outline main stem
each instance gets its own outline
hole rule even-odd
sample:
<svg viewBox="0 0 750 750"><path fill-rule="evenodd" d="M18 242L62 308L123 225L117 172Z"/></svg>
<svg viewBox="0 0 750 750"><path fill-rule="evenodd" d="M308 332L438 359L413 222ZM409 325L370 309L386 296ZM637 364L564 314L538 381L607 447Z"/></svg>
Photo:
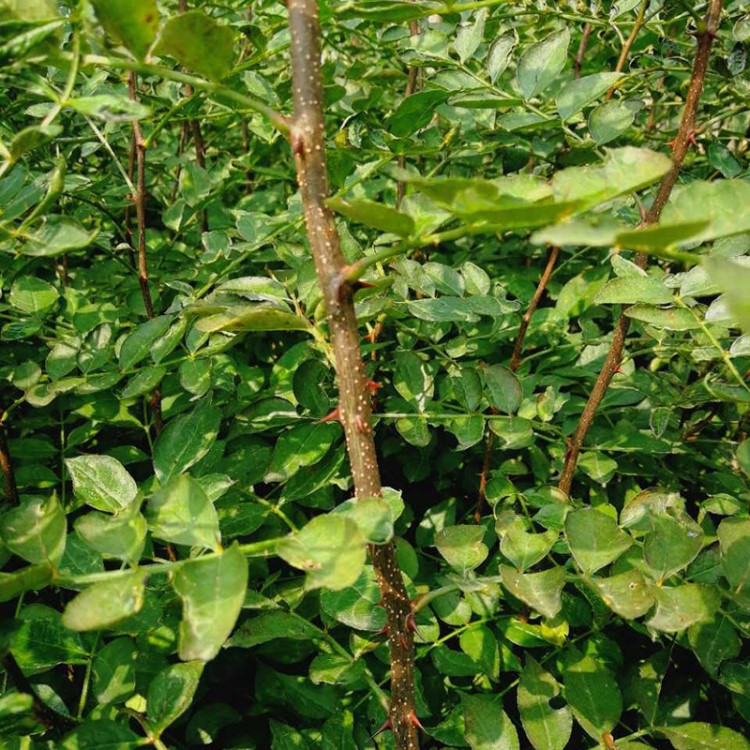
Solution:
<svg viewBox="0 0 750 750"><path fill-rule="evenodd" d="M711 50L720 20L723 0L711 0L703 25L696 35L698 39L688 93L678 133L673 145L671 170L663 177L651 207L644 220L644 226L657 223L676 183L690 145L694 137L697 111L702 93ZM619 369L630 321L623 311L618 320L611 345L600 373L582 413L575 431L568 444L563 469L557 486L569 496L578 459L586 436L613 376ZM646 266L647 256L639 252L635 261L642 269Z"/></svg>
<svg viewBox="0 0 750 750"><path fill-rule="evenodd" d="M327 310L329 330L335 357L339 394L339 412L345 435L356 497L381 496L381 484L371 424L370 391L361 356L359 332L355 315L351 288L344 278L345 264L333 216L325 204L329 195L322 102L320 31L317 0L288 0L293 83L294 119L289 133L304 211L308 239ZM397 750L415 750L419 747L415 709L414 684L413 611L395 555L393 543L384 545L370 545L370 552L387 616L391 663L391 695L388 724L393 733Z"/></svg>

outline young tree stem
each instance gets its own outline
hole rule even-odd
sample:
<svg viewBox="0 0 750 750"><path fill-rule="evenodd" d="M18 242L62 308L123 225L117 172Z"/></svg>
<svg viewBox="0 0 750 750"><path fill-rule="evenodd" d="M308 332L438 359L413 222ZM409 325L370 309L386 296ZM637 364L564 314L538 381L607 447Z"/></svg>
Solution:
<svg viewBox="0 0 750 750"><path fill-rule="evenodd" d="M149 283L146 244L146 147L139 121L134 119L132 126L136 160L136 193L133 197L136 209L137 231L137 264L140 288L146 313L149 320L155 316ZM154 418L154 429L157 434L161 431L163 425L161 405L161 391L158 386L153 390L149 400ZM138 100L137 81L137 76L135 72L131 72L128 77L128 83L130 99L134 101Z"/></svg>
<svg viewBox="0 0 750 750"><path fill-rule="evenodd" d="M360 336L355 315L351 288L344 278L345 264L333 216L325 202L329 195L322 100L320 33L317 0L289 0L288 4L293 82L294 117L290 129L290 141L295 161L309 244L327 309L329 330L335 357L339 394L339 412L345 435L356 497L381 496L380 476L371 424L370 395L360 350ZM419 745L415 720L413 631L408 627L412 608L395 555L395 546L391 544L369 546L388 620L391 667L391 693L389 720L397 750L416 750Z"/></svg>
<svg viewBox="0 0 750 750"><path fill-rule="evenodd" d="M722 0L711 0L703 25L697 35L697 44L687 98L677 135L673 145L671 169L662 179L655 198L644 220L644 226L657 223L675 185L694 135L697 111L702 93L711 50L721 16ZM624 344L631 321L623 311L620 315L609 350L602 368L582 413L575 431L569 441L558 487L569 496L578 459L586 436L609 385L621 363ZM635 259L639 267L645 268L648 256L640 252Z"/></svg>

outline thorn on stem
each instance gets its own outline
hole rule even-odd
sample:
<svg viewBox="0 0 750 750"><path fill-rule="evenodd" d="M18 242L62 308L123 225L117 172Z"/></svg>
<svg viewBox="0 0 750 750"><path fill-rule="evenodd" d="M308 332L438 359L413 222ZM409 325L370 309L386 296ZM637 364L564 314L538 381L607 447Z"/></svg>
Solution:
<svg viewBox="0 0 750 750"><path fill-rule="evenodd" d="M340 410L338 406L332 410L329 414L317 421L321 423L333 421L340 421L341 417L340 414Z"/></svg>
<svg viewBox="0 0 750 750"><path fill-rule="evenodd" d="M387 731L392 731L392 723L390 717L383 722L383 724L368 738L371 740L383 733Z"/></svg>
<svg viewBox="0 0 750 750"><path fill-rule="evenodd" d="M425 730L418 718L413 710L408 714L408 721L414 726L421 731L424 732Z"/></svg>

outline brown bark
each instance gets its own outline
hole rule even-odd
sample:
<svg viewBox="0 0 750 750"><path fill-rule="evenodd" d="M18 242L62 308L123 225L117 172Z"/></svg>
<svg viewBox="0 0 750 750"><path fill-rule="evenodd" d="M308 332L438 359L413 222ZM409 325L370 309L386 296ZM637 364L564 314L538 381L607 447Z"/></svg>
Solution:
<svg viewBox="0 0 750 750"><path fill-rule="evenodd" d="M639 33L645 22L645 14L650 0L642 0L635 22L630 34L623 45L618 61L615 67L615 72L621 72L626 64L631 49ZM615 87L611 87L608 91L606 96L607 100L611 99L615 91Z"/></svg>
<svg viewBox="0 0 750 750"><path fill-rule="evenodd" d="M19 504L19 496L7 440L7 436L4 424L0 421L0 470L2 473L4 484L6 499L10 505L15 506Z"/></svg>
<svg viewBox="0 0 750 750"><path fill-rule="evenodd" d="M290 138L304 211L308 239L328 314L328 325L334 353L339 391L339 416L344 429L356 497L380 496L381 486L378 465L372 430L370 396L360 350L360 336L355 315L351 288L344 280L346 267L333 217L326 204L329 190L326 162L322 100L320 35L317 0L289 0L288 5L293 81L294 117ZM419 747L415 712L414 682L413 611L396 558L394 544L370 545L370 553L380 587L388 624L391 662L391 698L389 710L389 724L398 750L414 750Z"/></svg>
<svg viewBox="0 0 750 750"><path fill-rule="evenodd" d="M133 197L136 209L137 233L137 264L141 294L148 319L154 318L154 311L149 282L146 245L146 144L138 121L134 120L132 125L135 147L136 193ZM151 394L150 401L154 419L154 429L157 434L161 431L163 424L161 406L161 391L157 386ZM138 97L136 73L131 72L128 78L130 100L136 101Z"/></svg>
<svg viewBox="0 0 750 750"><path fill-rule="evenodd" d="M586 23L583 29L581 41L574 61L574 72L575 78L579 78L581 73L583 62L591 33L593 28L591 23Z"/></svg>
<svg viewBox="0 0 750 750"><path fill-rule="evenodd" d="M711 0L702 28L697 33L697 45L687 98L677 136L673 144L671 169L662 179L655 198L644 220L645 225L657 223L675 185L695 133L696 116L703 88L711 51L721 16L722 0ZM578 459L586 436L613 376L620 367L625 340L631 320L623 313L619 317L611 345L603 366L582 413L575 431L568 443L563 469L558 484L559 488L569 496ZM643 269L646 265L648 256L638 253L636 263Z"/></svg>

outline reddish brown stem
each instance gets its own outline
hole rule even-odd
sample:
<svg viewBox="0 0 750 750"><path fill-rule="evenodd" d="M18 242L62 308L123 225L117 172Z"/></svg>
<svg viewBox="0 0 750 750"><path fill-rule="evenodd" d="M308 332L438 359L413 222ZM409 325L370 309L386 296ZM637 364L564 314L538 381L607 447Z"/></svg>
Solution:
<svg viewBox="0 0 750 750"><path fill-rule="evenodd" d="M515 372L518 368L520 364L525 336L532 317L546 289L548 283L550 279L559 255L559 247L552 246L550 249L544 269L537 286L534 294L522 318L518 333L516 339L510 363L510 369Z"/></svg>
<svg viewBox="0 0 750 750"><path fill-rule="evenodd" d="M360 350L360 337L354 310L351 288L343 280L345 265L333 216L326 204L329 194L322 101L320 32L317 0L289 0L288 4L293 82L294 118L290 136L304 212L308 239L327 310L329 331L334 353L339 391L340 419L344 429L356 497L381 496L381 483L371 423L370 395ZM391 696L389 716L397 750L416 750L418 743L417 729L411 718L415 709L413 634L407 626L411 605L396 558L394 544L370 545L370 554L380 587L388 624L391 664Z"/></svg>
<svg viewBox="0 0 750 750"><path fill-rule="evenodd" d="M550 247L550 249L545 266L533 296L523 316L516 339L510 363L510 368L514 373L520 365L525 336L532 317L542 297L553 272L559 253L559 247ZM485 443L485 447L474 518L478 524L481 520L486 500L486 487L491 466L491 461L495 434L489 431ZM497 410L493 408L492 413L497 414Z"/></svg>
<svg viewBox="0 0 750 750"><path fill-rule="evenodd" d="M6 430L4 424L0 423L0 469L3 477L6 499L10 505L15 506L19 504L19 496L9 448L7 438Z"/></svg>
<svg viewBox="0 0 750 750"><path fill-rule="evenodd" d="M703 88L711 50L721 16L722 0L711 0L702 28L697 35L697 45L687 98L677 136L673 144L671 169L662 179L655 198L644 220L645 225L657 223L677 180L695 130L696 116ZM582 413L573 436L569 439L563 468L558 487L569 496L578 459L586 436L613 376L620 366L625 341L631 320L622 312L619 318L610 347L603 366ZM646 268L647 255L637 254L636 262L642 268Z"/></svg>
<svg viewBox="0 0 750 750"><path fill-rule="evenodd" d="M579 78L581 73L583 62L591 33L593 28L592 23L586 23L583 29L581 41L574 61L574 70L575 78Z"/></svg>
<svg viewBox="0 0 750 750"><path fill-rule="evenodd" d="M136 193L133 197L136 209L137 229L137 264L141 294L148 319L154 318L154 309L150 291L146 247L146 144L138 120L134 120L132 125L136 159ZM161 431L162 423L161 400L161 391L157 386L151 394L150 402L154 417L154 429L157 434ZM136 101L138 97L136 73L130 72L128 80L130 100Z"/></svg>
<svg viewBox="0 0 750 750"><path fill-rule="evenodd" d="M618 61L615 67L615 72L622 72L627 61L631 49L639 33L645 22L645 14L650 0L642 0L635 22L630 34L623 45ZM615 90L615 86L608 90L606 97L607 100L611 99Z"/></svg>

